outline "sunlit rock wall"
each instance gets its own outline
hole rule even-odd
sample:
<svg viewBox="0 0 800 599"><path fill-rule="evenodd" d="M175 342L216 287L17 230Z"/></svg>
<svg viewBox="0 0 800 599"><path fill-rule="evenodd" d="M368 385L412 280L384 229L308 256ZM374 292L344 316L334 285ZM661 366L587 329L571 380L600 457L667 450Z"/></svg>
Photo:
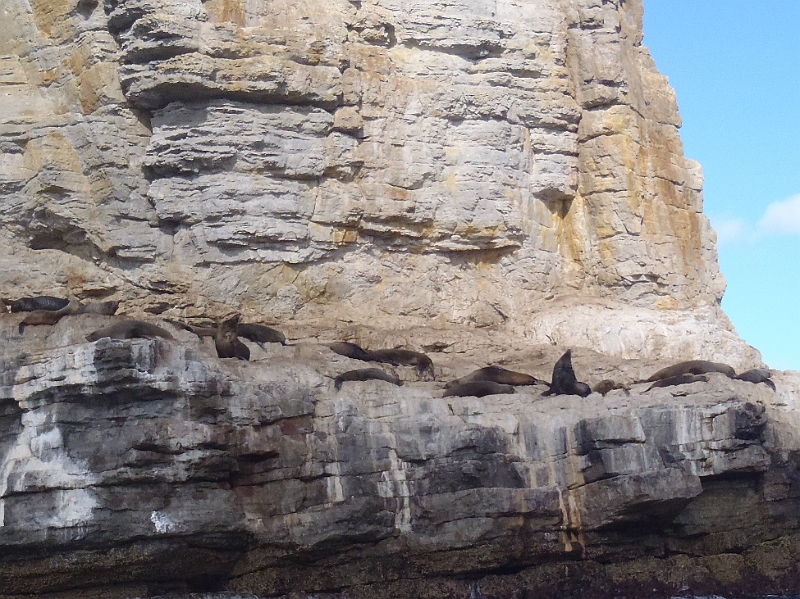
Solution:
<svg viewBox="0 0 800 599"><path fill-rule="evenodd" d="M717 264L714 234L702 212L701 166L683 156L675 95L642 44L642 1L552 0L411 3L402 1L114 0L6 0L0 30L0 250L0 287L8 299L39 292L122 299L124 309L214 317L235 309L254 319L308 322L350 321L393 329L419 325L497 327L534 342L589 346L622 356L723 357L740 364L758 362L760 356L741 342L718 306L725 285Z"/></svg>

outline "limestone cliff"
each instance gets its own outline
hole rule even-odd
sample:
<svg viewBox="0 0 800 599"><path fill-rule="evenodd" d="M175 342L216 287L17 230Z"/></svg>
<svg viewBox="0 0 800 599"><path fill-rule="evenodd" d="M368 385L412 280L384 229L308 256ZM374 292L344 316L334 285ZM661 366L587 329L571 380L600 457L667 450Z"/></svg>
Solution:
<svg viewBox="0 0 800 599"><path fill-rule="evenodd" d="M699 165L683 156L675 95L642 44L642 0L500 0L418 4L399 0L349 1L140 0L6 0L0 40L0 160L2 175L0 287L8 298L43 292L121 299L125 310L213 317L237 308L248 317L280 322L355 322L392 330L422 325L496 327L534 342L579 345L626 357L717 357L742 365L760 362L758 354L740 342L718 305L725 285L718 268L714 236L702 211L702 175Z"/></svg>
<svg viewBox="0 0 800 599"><path fill-rule="evenodd" d="M312 341L252 346L251 363L217 359L212 345L183 330L170 329L175 340L101 340L87 344L83 337L116 317L69 316L53 327L29 327L19 339L15 314L0 319L0 599L45 596L53 599L128 598L177 593L229 591L246 597L453 599L664 597L697 593L790 593L800 581L796 556L800 541L800 444L796 423L800 390L797 379L776 374L777 391L714 374L708 382L648 391L648 383L606 395L542 397L543 386L522 387L510 395L442 398L443 383L421 379L413 368L396 368L405 385L399 388L383 381L348 382L337 392L331 377L362 364ZM484 333L450 339L452 351L431 351L438 380L449 380L491 360L547 379L560 350L551 346L509 347L502 335L476 350ZM580 377L592 383L610 376L628 383L646 377L657 365L644 360L623 362L586 350L575 350L575 367Z"/></svg>
<svg viewBox="0 0 800 599"><path fill-rule="evenodd" d="M702 212L701 167L683 156L675 95L642 45L642 0L465 0L457 3L390 0L3 0L0 42L0 300L47 294L83 300L119 299L121 311L165 326L174 339L86 339L87 334L121 317L80 314L20 331L22 315L0 311L0 599L124 598L195 593L299 599L457 599L665 597L695 593L790 593L800 588L800 382L795 374L775 373L777 391L714 373L706 382L655 390L637 382L678 358L718 359L740 370L761 364L759 354L740 340L718 305L725 285L718 268L714 234ZM444 382L491 363L550 379L554 363L567 346L573 348L576 372L588 384L611 378L631 388L587 396L544 396L541 384L489 397L443 397ZM337 392L333 377L365 364L330 352L328 341L354 340L368 349L404 347L426 352L434 362L435 381L406 366L390 369L406 383L348 382ZM251 362L218 358L213 343L163 321L175 316L203 326L236 310L249 322L276 323L290 344L249 345Z"/></svg>

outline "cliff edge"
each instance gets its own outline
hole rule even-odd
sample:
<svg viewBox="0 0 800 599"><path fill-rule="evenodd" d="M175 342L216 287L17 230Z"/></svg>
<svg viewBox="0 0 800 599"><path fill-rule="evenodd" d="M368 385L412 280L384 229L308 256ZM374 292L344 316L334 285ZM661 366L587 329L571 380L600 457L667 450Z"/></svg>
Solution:
<svg viewBox="0 0 800 599"><path fill-rule="evenodd" d="M45 294L84 301L120 301L120 312L166 327L173 339L85 339L120 317L72 313L53 325L18 326L25 315L0 312L0 599L125 598L197 593L294 599L582 597L666 597L678 594L786 594L800 587L796 556L800 547L800 381L794 373L774 373L777 391L714 373L704 381L657 390L639 382L666 364L696 358L726 362L739 371L762 365L758 351L742 342L719 307L725 283L718 266L715 236L702 212L702 169L683 155L675 95L642 44L642 0L561 0L433 2L314 0L5 0L0 46L0 300ZM587 396L545 396L542 384L488 397L443 397L444 382L493 363L549 380L555 360L570 347L579 379L593 384L609 377L631 388ZM284 331L289 345L248 343L250 362L218 358L213 343L164 321L170 317L205 326L235 311ZM403 365L390 369L405 385L380 381L332 382L337 375L365 364L331 352L327 343L345 340L376 348L424 350L433 359L435 380Z"/></svg>

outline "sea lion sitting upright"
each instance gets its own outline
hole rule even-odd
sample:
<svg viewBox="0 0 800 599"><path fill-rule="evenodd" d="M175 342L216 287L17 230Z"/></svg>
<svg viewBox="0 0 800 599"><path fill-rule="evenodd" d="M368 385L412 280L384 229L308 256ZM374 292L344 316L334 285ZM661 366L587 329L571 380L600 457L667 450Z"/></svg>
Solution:
<svg viewBox="0 0 800 599"><path fill-rule="evenodd" d="M735 377L735 370L731 367L725 364L702 360L691 360L678 363L660 370L655 373L643 382L652 382L684 374L692 374L697 375L715 372L720 372L731 378Z"/></svg>
<svg viewBox="0 0 800 599"><path fill-rule="evenodd" d="M277 330L264 325L251 323L239 323L237 326L237 333L238 335L256 343L263 348L263 343L280 343L285 346L286 344L286 338L284 334Z"/></svg>
<svg viewBox="0 0 800 599"><path fill-rule="evenodd" d="M744 372L732 378L756 384L760 383L764 383L774 391L777 391L774 382L770 380L772 375L771 370L756 368Z"/></svg>
<svg viewBox="0 0 800 599"><path fill-rule="evenodd" d="M528 374L513 371L497 366L489 366L474 371L467 375L454 380L446 384L445 388L449 388L455 385L478 381L490 381L502 384L520 385L548 384Z"/></svg>
<svg viewBox="0 0 800 599"><path fill-rule="evenodd" d="M378 368L365 368L346 372L336 377L334 384L335 388L339 390L345 381L383 380L402 387L403 383L401 379Z"/></svg>
<svg viewBox="0 0 800 599"><path fill-rule="evenodd" d="M694 383L695 382L708 382L708 377L702 374L683 373L673 376L660 379L654 382L645 392L647 392L654 388L660 388Z"/></svg>
<svg viewBox="0 0 800 599"><path fill-rule="evenodd" d="M223 358L237 358L243 360L249 360L250 354L249 348L238 339L237 331L237 327L240 315L235 313L234 315L220 323L216 331L214 339L218 357Z"/></svg>
<svg viewBox="0 0 800 599"><path fill-rule="evenodd" d="M578 395L582 397L586 397L591 393L591 389L587 383L578 382L572 365L571 356L571 348L555 363L553 371L551 389L542 394L543 396L558 395Z"/></svg>
<svg viewBox="0 0 800 599"><path fill-rule="evenodd" d="M20 334L23 334L26 327L32 325L54 325L64 316L76 314L82 305L77 301L69 301L64 307L58 310L37 310L28 312L19 325L18 330Z"/></svg>
<svg viewBox="0 0 800 599"><path fill-rule="evenodd" d="M368 352L371 361L375 361L383 363L389 363L395 365L411 365L415 366L419 374L429 373L435 381L434 367L432 360L426 355L422 353L410 350L402 349L380 349L378 350L372 350Z"/></svg>
<svg viewBox="0 0 800 599"><path fill-rule="evenodd" d="M11 302L11 313L41 311L57 311L63 309L69 304L70 300L51 296L38 296L34 297L27 297Z"/></svg>
<svg viewBox="0 0 800 599"><path fill-rule="evenodd" d="M500 394L511 394L515 393L515 389L513 385L507 384L502 384L491 381L481 380L455 384L446 389L442 397L455 396L467 397L465 396L483 397L487 395Z"/></svg>
<svg viewBox="0 0 800 599"><path fill-rule="evenodd" d="M327 345L334 352L340 355L363 361L371 361L372 359L370 353L365 350L355 343L347 342L334 342Z"/></svg>
<svg viewBox="0 0 800 599"><path fill-rule="evenodd" d="M93 342L106 337L113 339L153 338L160 337L171 340L174 338L168 331L158 326L148 322L137 320L124 320L95 331L86 336L87 341Z"/></svg>

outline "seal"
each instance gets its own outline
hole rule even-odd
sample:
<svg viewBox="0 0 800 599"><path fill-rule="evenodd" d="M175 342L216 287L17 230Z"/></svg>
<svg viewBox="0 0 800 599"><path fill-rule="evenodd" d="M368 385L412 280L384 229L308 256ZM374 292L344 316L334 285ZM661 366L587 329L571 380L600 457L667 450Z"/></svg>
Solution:
<svg viewBox="0 0 800 599"><path fill-rule="evenodd" d="M599 393L604 396L609 392L613 390L624 390L628 395L630 390L630 389L625 386L610 379L604 379L594 385L591 391Z"/></svg>
<svg viewBox="0 0 800 599"><path fill-rule="evenodd" d="M647 392L654 388L660 388L688 384L696 382L708 382L708 377L703 374L682 373L673 376L660 379L654 382L645 392Z"/></svg>
<svg viewBox="0 0 800 599"><path fill-rule="evenodd" d="M86 336L87 341L93 342L106 337L113 339L153 338L160 337L171 340L173 339L172 335L164 329L158 326L148 322L137 320L124 320L95 331Z"/></svg>
<svg viewBox="0 0 800 599"><path fill-rule="evenodd" d="M489 366L474 371L466 376L456 379L446 384L445 388L449 388L455 385L460 384L477 381L490 381L502 384L507 384L517 386L541 384L548 384L528 374L508 370L499 366Z"/></svg>
<svg viewBox="0 0 800 599"><path fill-rule="evenodd" d="M115 314L119 305L119 301L108 301L104 302L92 302L82 305L75 314L88 314L105 315L110 316Z"/></svg>
<svg viewBox="0 0 800 599"><path fill-rule="evenodd" d="M20 334L23 334L26 327L32 325L54 325L64 316L76 314L81 306L80 302L74 301L69 301L63 308L54 311L50 310L37 310L28 312L19 325L18 330Z"/></svg>
<svg viewBox="0 0 800 599"><path fill-rule="evenodd" d="M63 309L69 304L70 300L51 296L37 296L33 297L27 297L11 302L10 306L12 313L22 312L45 311L57 311Z"/></svg>
<svg viewBox="0 0 800 599"><path fill-rule="evenodd" d="M591 393L591 389L587 383L578 382L572 365L571 356L571 349L569 349L559 359L554 366L552 378L551 388L541 395L545 396L566 394L567 395L578 395L582 397L586 397Z"/></svg>
<svg viewBox="0 0 800 599"><path fill-rule="evenodd" d="M334 383L335 389L339 391L344 381L349 381L383 380L398 386L403 386L403 381L397 377L378 368L365 368L346 372L336 377Z"/></svg>
<svg viewBox="0 0 800 599"><path fill-rule="evenodd" d="M193 325L180 321L167 318L165 320L176 327L193 333L201 338L205 336L212 337L216 335L217 327L202 327Z"/></svg>
<svg viewBox="0 0 800 599"><path fill-rule="evenodd" d="M515 386L508 384L502 384L491 381L480 380L456 384L446 389L442 397L457 396L468 396L483 397L487 395L500 394L511 394L515 393Z"/></svg>
<svg viewBox="0 0 800 599"><path fill-rule="evenodd" d="M770 370L765 369L756 368L744 372L732 378L756 384L763 383L769 387L774 391L776 391L776 387L774 383L771 379L772 374Z"/></svg>
<svg viewBox="0 0 800 599"><path fill-rule="evenodd" d="M661 369L642 382L652 382L684 374L692 374L697 375L715 372L720 372L731 378L735 377L735 370L731 367L725 364L701 360L691 360L689 361L681 362L665 368Z"/></svg>
<svg viewBox="0 0 800 599"><path fill-rule="evenodd" d="M372 361L371 354L355 343L347 342L335 342L328 344L328 347L337 354L363 361Z"/></svg>
<svg viewBox="0 0 800 599"><path fill-rule="evenodd" d="M214 339L218 357L223 358L237 358L243 360L249 360L250 354L249 348L238 339L237 328L240 315L236 314L223 321L218 325Z"/></svg>
<svg viewBox="0 0 800 599"><path fill-rule="evenodd" d="M395 365L414 365L420 375L427 373L435 380L434 369L432 360L426 355L422 353L410 350L402 349L382 349L367 352L371 359L369 360L384 363L389 363Z"/></svg>
<svg viewBox="0 0 800 599"><path fill-rule="evenodd" d="M247 323L240 323L237 327L237 333L238 335L256 343L263 348L263 343L280 343L285 346L286 344L286 338L284 334L277 330L261 324Z"/></svg>

